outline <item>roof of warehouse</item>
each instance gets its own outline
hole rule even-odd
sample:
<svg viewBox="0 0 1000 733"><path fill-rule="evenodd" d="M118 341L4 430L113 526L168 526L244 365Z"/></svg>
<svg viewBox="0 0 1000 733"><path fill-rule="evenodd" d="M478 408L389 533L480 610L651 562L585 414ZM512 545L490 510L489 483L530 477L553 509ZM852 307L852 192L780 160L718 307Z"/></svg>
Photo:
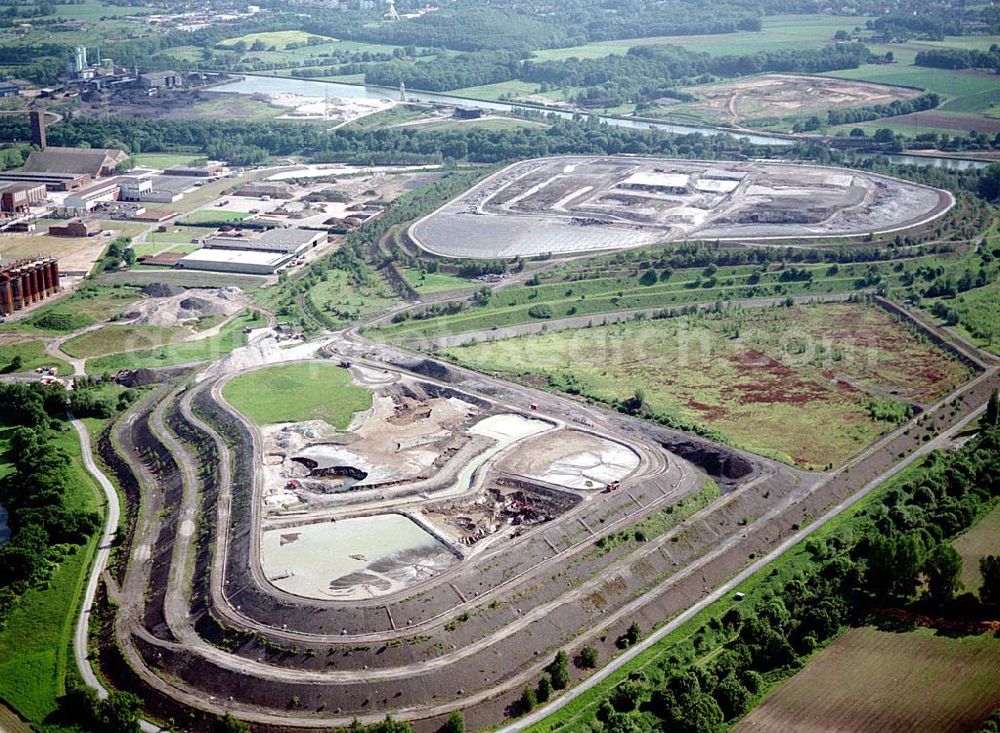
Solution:
<svg viewBox="0 0 1000 733"><path fill-rule="evenodd" d="M42 150L32 151L21 170L34 173L67 173L99 175L103 168L117 165L127 159L127 155L119 149L49 147Z"/></svg>
<svg viewBox="0 0 1000 733"><path fill-rule="evenodd" d="M202 248L182 257L181 262L192 262L229 264L233 263L242 264L268 266L276 266L290 257L285 253L264 252L252 250L216 249Z"/></svg>

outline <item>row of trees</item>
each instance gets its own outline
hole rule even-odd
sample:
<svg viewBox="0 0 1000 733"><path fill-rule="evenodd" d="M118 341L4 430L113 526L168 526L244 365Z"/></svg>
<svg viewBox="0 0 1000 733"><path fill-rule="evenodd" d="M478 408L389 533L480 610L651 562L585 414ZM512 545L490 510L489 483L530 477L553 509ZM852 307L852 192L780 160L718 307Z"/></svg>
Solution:
<svg viewBox="0 0 1000 733"><path fill-rule="evenodd" d="M966 69L977 69L1000 70L1000 46L992 44L987 52L975 49L942 48L922 51L917 54L914 61L915 65L929 67L955 70Z"/></svg>

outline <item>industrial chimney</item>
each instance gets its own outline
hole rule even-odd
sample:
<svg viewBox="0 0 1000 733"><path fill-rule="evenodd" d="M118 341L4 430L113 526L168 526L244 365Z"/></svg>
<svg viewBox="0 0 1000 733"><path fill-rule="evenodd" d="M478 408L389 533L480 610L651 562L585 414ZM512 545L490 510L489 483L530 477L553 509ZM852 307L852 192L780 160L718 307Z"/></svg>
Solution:
<svg viewBox="0 0 1000 733"><path fill-rule="evenodd" d="M30 110L31 134L31 142L43 150L46 148L45 112L42 110Z"/></svg>

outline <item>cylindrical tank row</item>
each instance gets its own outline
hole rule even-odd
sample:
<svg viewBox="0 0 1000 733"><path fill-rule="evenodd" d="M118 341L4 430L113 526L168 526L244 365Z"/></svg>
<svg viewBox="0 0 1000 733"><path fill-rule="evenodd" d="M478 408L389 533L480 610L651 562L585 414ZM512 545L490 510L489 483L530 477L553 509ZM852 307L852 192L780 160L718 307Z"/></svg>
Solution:
<svg viewBox="0 0 1000 733"><path fill-rule="evenodd" d="M0 315L8 315L59 291L59 273L57 260L47 259L11 267L0 274Z"/></svg>

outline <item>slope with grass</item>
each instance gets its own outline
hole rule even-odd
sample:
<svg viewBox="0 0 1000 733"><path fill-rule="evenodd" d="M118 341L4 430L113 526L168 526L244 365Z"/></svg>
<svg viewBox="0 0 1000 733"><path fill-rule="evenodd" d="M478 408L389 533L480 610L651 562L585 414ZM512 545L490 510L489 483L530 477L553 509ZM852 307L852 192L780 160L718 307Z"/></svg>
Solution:
<svg viewBox="0 0 1000 733"><path fill-rule="evenodd" d="M69 548L45 585L28 591L18 603L0 632L0 698L33 724L39 725L57 709L57 698L66 692L67 680L75 678L71 648L74 621L96 543L96 534L86 546ZM67 507L74 509L98 510L100 506L99 490L83 466L77 434L68 426L56 434L54 443L72 457ZM0 429L0 450L6 451L9 429ZM0 474L9 471L9 464L0 463Z"/></svg>
<svg viewBox="0 0 1000 733"><path fill-rule="evenodd" d="M237 348L245 345L248 339L243 329L261 326L266 322L259 314L251 312L237 317L224 326L216 335L197 340L166 343L155 348L104 355L87 361L86 368L88 373L98 375L106 373L113 373L121 369L136 369L146 367L161 367L219 359Z"/></svg>

